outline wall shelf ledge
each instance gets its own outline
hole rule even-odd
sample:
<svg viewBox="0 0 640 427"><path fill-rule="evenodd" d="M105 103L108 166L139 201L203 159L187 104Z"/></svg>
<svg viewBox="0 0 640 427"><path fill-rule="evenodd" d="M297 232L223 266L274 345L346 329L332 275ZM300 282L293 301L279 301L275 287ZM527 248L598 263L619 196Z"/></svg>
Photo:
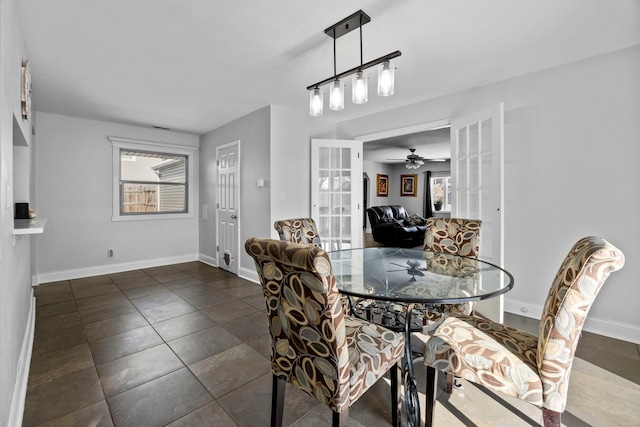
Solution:
<svg viewBox="0 0 640 427"><path fill-rule="evenodd" d="M13 235L40 234L44 232L45 225L47 221L47 218L36 218L34 219L14 219L14 224Z"/></svg>

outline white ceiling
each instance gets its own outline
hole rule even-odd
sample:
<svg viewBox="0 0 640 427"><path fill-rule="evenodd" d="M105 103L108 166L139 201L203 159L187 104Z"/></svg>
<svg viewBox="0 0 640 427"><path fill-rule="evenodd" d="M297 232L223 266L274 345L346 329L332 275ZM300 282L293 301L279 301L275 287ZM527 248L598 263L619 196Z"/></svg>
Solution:
<svg viewBox="0 0 640 427"><path fill-rule="evenodd" d="M370 72L372 96L365 106L348 103L342 112L329 111L325 103L325 118L342 121L635 45L640 43L640 0L357 0L267 0L20 0L28 54L32 66L34 107L39 111L142 126L158 126L200 135L272 103L293 110L308 112L307 86L333 75L333 43L322 30L362 8L372 19L363 28L364 63L396 50L403 52L396 62L396 95L380 99L372 88L378 78ZM338 73L359 64L358 31L337 39Z"/></svg>

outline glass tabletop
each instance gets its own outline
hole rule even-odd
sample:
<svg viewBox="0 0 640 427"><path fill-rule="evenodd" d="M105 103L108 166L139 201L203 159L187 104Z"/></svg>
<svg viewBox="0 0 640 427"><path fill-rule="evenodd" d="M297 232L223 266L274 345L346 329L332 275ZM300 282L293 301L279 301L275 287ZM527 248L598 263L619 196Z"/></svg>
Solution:
<svg viewBox="0 0 640 427"><path fill-rule="evenodd" d="M334 273L339 291L345 294L360 297L392 301L450 304L491 298L506 292L513 287L513 276L505 270L493 264L473 258L423 250L386 247L362 248L329 252Z"/></svg>

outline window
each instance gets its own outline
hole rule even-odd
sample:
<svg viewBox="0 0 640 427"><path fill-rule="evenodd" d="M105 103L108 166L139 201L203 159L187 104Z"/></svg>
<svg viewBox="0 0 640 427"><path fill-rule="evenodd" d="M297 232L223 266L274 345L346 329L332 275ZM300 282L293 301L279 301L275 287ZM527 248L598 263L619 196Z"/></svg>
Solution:
<svg viewBox="0 0 640 427"><path fill-rule="evenodd" d="M114 161L114 195L113 220L117 221L138 219L171 218L192 217L191 198L193 192L191 188L193 159L195 148L167 144L128 140L109 137L113 145Z"/></svg>
<svg viewBox="0 0 640 427"><path fill-rule="evenodd" d="M431 176L431 194L433 205L433 211L436 212L442 211L449 212L451 211L451 187L450 176Z"/></svg>
<svg viewBox="0 0 640 427"><path fill-rule="evenodd" d="M157 153L120 149L120 215L163 212L184 213L187 207L187 157L182 155L174 155L166 153Z"/></svg>

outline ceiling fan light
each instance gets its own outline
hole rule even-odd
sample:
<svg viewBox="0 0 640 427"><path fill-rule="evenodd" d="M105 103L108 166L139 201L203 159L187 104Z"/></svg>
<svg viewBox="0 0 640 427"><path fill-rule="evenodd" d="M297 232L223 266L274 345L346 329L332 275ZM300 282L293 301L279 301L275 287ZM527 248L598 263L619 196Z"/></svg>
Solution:
<svg viewBox="0 0 640 427"><path fill-rule="evenodd" d="M361 70L353 75L352 88L352 100L354 104L365 104L368 100L368 81L366 73Z"/></svg>
<svg viewBox="0 0 640 427"><path fill-rule="evenodd" d="M344 85L342 85L340 80L336 79L330 84L330 88L329 92L330 96L329 105L331 110L338 111L344 109Z"/></svg>
<svg viewBox="0 0 640 427"><path fill-rule="evenodd" d="M390 96L394 94L395 69L392 65L390 59L381 63L378 67L378 88L377 92L379 96Z"/></svg>
<svg viewBox="0 0 640 427"><path fill-rule="evenodd" d="M310 90L310 99L309 114L315 117L322 116L323 112L323 93L318 86Z"/></svg>

